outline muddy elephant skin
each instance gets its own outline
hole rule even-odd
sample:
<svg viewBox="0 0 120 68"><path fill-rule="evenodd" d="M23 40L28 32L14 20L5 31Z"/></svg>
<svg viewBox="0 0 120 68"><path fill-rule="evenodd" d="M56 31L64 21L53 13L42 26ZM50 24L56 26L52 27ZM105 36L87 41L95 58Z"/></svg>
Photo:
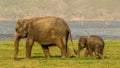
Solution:
<svg viewBox="0 0 120 68"><path fill-rule="evenodd" d="M89 35L91 36L82 36L79 38L78 47L77 54L78 52L78 57L80 57L80 50L84 48L86 48L85 55L86 58L89 54L89 56L93 56L93 51L97 57L98 55L99 60L100 59L104 58L103 53L105 43L104 42L102 38L98 36L94 35Z"/></svg>
<svg viewBox="0 0 120 68"><path fill-rule="evenodd" d="M55 45L59 47L61 51L61 56L62 58L71 57L72 55L69 48L67 46L68 37L70 36L70 37L72 44L73 45L71 33L70 29L67 24L65 20L60 18L47 16L45 17L36 17L28 19L21 19L17 21L15 30L14 39L15 50L14 59L18 59L19 43L20 39L23 38L27 38L26 43L26 58L30 58L31 56L31 50L34 43L35 42L39 42L37 43L41 44L43 50L46 57L49 58L50 58L49 48L48 47L52 45Z"/></svg>

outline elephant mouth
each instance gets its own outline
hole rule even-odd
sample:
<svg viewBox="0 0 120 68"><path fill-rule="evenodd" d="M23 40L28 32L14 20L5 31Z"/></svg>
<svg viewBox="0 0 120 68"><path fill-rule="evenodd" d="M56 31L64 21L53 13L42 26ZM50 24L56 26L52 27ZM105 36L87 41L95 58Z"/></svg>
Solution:
<svg viewBox="0 0 120 68"><path fill-rule="evenodd" d="M27 38L28 34L29 33L25 33L21 35L20 38Z"/></svg>
<svg viewBox="0 0 120 68"><path fill-rule="evenodd" d="M26 39L27 35L27 33L25 36Z"/></svg>
<svg viewBox="0 0 120 68"><path fill-rule="evenodd" d="M28 35L28 33L25 34L27 35L23 36L26 38Z"/></svg>

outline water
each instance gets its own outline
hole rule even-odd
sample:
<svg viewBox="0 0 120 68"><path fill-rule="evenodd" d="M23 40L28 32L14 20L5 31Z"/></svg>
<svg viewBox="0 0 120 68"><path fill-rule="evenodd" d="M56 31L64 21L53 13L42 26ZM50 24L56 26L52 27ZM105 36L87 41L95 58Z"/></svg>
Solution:
<svg viewBox="0 0 120 68"><path fill-rule="evenodd" d="M87 35L98 35L102 37L104 39L120 39L120 21L67 21L68 24L70 28L72 33L73 39L79 39L80 36ZM16 21L11 20L9 21L0 21L0 40L13 40L14 30L16 23Z"/></svg>
<svg viewBox="0 0 120 68"><path fill-rule="evenodd" d="M100 36L104 39L120 39L120 21L67 21L70 23L68 23L72 31L73 38L76 39L77 39L81 36L86 35L86 36L89 35L99 35Z"/></svg>
<svg viewBox="0 0 120 68"><path fill-rule="evenodd" d="M11 20L9 21L0 21L0 40L13 40L14 30L16 23L16 21Z"/></svg>

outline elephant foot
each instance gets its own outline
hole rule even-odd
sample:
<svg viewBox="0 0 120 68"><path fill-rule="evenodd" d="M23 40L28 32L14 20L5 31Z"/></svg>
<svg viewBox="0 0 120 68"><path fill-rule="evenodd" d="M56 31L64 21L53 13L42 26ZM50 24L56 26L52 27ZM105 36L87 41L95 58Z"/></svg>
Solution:
<svg viewBox="0 0 120 68"><path fill-rule="evenodd" d="M32 57L27 55L26 54L26 58L29 59Z"/></svg>
<svg viewBox="0 0 120 68"><path fill-rule="evenodd" d="M14 57L14 60L20 60L16 57Z"/></svg>
<svg viewBox="0 0 120 68"><path fill-rule="evenodd" d="M66 58L66 56L62 56L62 58Z"/></svg>
<svg viewBox="0 0 120 68"><path fill-rule="evenodd" d="M72 54L67 56L68 58L72 58L74 56Z"/></svg>
<svg viewBox="0 0 120 68"><path fill-rule="evenodd" d="M22 58L14 57L14 60L20 60L24 58Z"/></svg>
<svg viewBox="0 0 120 68"><path fill-rule="evenodd" d="M46 58L50 58L52 56L48 53L46 54L45 55Z"/></svg>
<svg viewBox="0 0 120 68"><path fill-rule="evenodd" d="M73 53L72 52L69 48L68 50L67 55L68 58L72 58L73 57ZM75 53L75 50L74 51ZM77 52L76 51L76 53L77 53Z"/></svg>
<svg viewBox="0 0 120 68"><path fill-rule="evenodd" d="M99 59L104 59L108 57L105 56L103 56Z"/></svg>
<svg viewBox="0 0 120 68"><path fill-rule="evenodd" d="M32 59L30 57L26 57L26 59Z"/></svg>
<svg viewBox="0 0 120 68"><path fill-rule="evenodd" d="M50 58L50 56L46 56L46 58Z"/></svg>

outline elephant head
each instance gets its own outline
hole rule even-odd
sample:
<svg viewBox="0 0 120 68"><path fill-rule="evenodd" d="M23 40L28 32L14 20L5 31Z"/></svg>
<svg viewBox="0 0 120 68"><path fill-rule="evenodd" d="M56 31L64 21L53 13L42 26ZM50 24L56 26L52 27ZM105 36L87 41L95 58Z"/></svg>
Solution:
<svg viewBox="0 0 120 68"><path fill-rule="evenodd" d="M27 37L28 29L28 25L30 21L29 19L21 19L17 21L15 31L14 38L15 52L14 59L17 59L18 52L19 46L19 42L20 38L26 38Z"/></svg>
<svg viewBox="0 0 120 68"><path fill-rule="evenodd" d="M86 47L87 37L85 36L81 36L83 37L80 37L78 44L79 50L80 50Z"/></svg>
<svg viewBox="0 0 120 68"><path fill-rule="evenodd" d="M19 37L24 38L27 36L28 28L28 23L31 21L28 19L20 19L19 21L18 19L16 26L15 31L18 35L19 33Z"/></svg>
<svg viewBox="0 0 120 68"><path fill-rule="evenodd" d="M80 50L81 50L86 47L87 37L86 36L82 36L79 38L78 45L78 50L75 51L75 52L78 56L79 58L80 54Z"/></svg>

